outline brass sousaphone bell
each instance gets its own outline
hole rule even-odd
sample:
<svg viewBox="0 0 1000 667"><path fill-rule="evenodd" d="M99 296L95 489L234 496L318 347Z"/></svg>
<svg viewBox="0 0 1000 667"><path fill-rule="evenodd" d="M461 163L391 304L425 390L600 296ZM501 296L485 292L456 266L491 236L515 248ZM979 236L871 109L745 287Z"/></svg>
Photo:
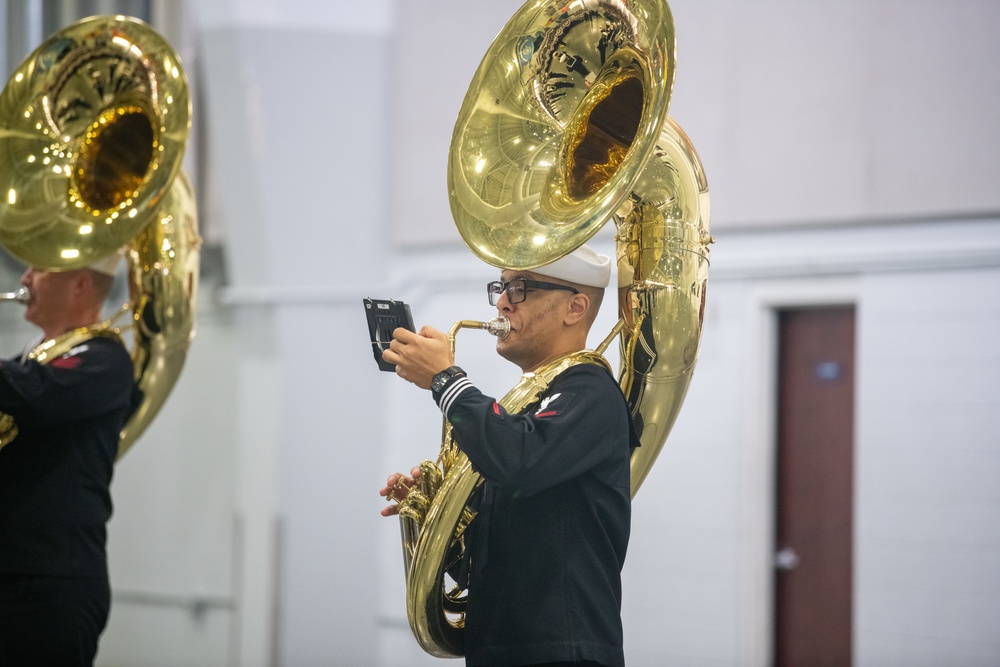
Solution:
<svg viewBox="0 0 1000 667"><path fill-rule="evenodd" d="M615 219L620 320L603 344L525 375L500 402L511 413L526 409L561 371L575 363L606 363L599 353L621 332L619 379L642 443L631 459L632 496L637 492L669 434L685 397L697 357L704 312L710 243L707 181L692 143L667 112L674 76L675 48L673 20L664 0L531 0L512 17L494 41L475 74L456 123L450 151L448 178L452 213L460 233L475 255L500 268L532 269L561 257L587 241L609 220ZM420 487L400 503L409 623L420 646L440 658L463 656L464 590L447 582L446 572L460 556L464 531L474 516L467 502L480 480L466 457L454 446L447 423L438 462L423 462ZM499 329L493 323L459 322L451 329L450 342L460 327Z"/></svg>
<svg viewBox="0 0 1000 667"><path fill-rule="evenodd" d="M181 164L191 124L191 108L186 77L177 54L161 36L140 20L123 16L87 18L52 35L17 68L0 96L0 244L26 264L55 271L82 268L123 248L128 270L131 319L131 354L142 401L122 429L118 455L122 456L162 407L182 368L193 333L200 246L194 193ZM68 333L31 351L30 356L44 363L94 335L117 335L121 329L111 320L100 325ZM17 436L6 414L7 429L0 428L0 447Z"/></svg>

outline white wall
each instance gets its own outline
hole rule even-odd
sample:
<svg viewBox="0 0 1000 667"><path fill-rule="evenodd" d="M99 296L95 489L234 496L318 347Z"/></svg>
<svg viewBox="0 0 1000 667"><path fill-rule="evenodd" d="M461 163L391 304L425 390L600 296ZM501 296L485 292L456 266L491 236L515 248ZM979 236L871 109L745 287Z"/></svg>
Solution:
<svg viewBox="0 0 1000 667"><path fill-rule="evenodd" d="M861 329L856 502L856 653L859 665L987 665L1000 663L1000 643L994 633L1000 615L1000 364L997 342L1000 338L1000 267L867 277L859 316Z"/></svg>
<svg viewBox="0 0 1000 667"><path fill-rule="evenodd" d="M356 505L375 476L377 421L363 416L377 401L370 382L348 383L371 369L362 356L333 354L348 349L364 331L360 300L371 284L371 267L381 265L385 246L380 237L386 210L377 173L385 160L389 94L386 26L346 20L313 22L293 27L239 21L206 31L207 82L217 96L211 110L213 154L218 172L227 174L220 196L226 211L228 290L225 299L247 326L237 343L261 358L263 375L241 377L252 411L244 414L244 437L256 441L245 465L251 476L240 478L237 509L260 538L245 550L248 572L240 587L249 596L261 583L273 585L274 596L259 598L254 626L241 628L241 662L258 665L275 657L289 664L321 664L334 654L347 664L368 664L374 652L374 600L363 575L375 556L374 525ZM341 3L344 16L359 16L360 9ZM250 131L240 138L240 124Z"/></svg>

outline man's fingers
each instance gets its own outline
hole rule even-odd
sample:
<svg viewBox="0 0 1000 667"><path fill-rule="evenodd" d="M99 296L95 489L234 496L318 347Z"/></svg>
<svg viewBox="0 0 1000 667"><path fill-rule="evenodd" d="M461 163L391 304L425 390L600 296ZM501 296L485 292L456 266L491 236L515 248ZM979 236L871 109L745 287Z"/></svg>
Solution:
<svg viewBox="0 0 1000 667"><path fill-rule="evenodd" d="M382 516L392 516L398 514L399 511L397 503L405 499L408 494L410 489L415 485L420 476L420 469L418 465L411 470L411 477L407 477L401 473L393 473L389 475L386 481L386 486L379 490L379 495L385 497L389 504L384 508L380 512Z"/></svg>
<svg viewBox="0 0 1000 667"><path fill-rule="evenodd" d="M413 480L406 477L401 473L393 473L387 478L386 485L379 492L380 496L386 497L387 501L396 500L400 500L406 496L408 489L413 485Z"/></svg>
<svg viewBox="0 0 1000 667"><path fill-rule="evenodd" d="M398 327L393 330L393 342L398 342L404 345L413 340L418 335L402 327Z"/></svg>

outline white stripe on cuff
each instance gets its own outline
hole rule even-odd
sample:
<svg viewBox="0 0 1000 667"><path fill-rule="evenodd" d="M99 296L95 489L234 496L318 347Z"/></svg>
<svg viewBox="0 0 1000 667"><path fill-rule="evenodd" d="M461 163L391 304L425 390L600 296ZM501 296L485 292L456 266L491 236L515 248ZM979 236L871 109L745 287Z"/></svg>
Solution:
<svg viewBox="0 0 1000 667"><path fill-rule="evenodd" d="M465 390L474 386L468 378L462 377L449 384L445 389L440 398L439 405L443 414L446 418L455 399Z"/></svg>

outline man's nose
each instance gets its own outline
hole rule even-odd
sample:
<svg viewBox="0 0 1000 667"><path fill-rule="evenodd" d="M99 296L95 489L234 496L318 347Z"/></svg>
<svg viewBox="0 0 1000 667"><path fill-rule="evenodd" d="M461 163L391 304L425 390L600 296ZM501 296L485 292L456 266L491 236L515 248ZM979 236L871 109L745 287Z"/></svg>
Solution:
<svg viewBox="0 0 1000 667"><path fill-rule="evenodd" d="M507 291L505 289L500 295L497 301L496 307L499 312L508 312L513 310L514 306L510 302Z"/></svg>

